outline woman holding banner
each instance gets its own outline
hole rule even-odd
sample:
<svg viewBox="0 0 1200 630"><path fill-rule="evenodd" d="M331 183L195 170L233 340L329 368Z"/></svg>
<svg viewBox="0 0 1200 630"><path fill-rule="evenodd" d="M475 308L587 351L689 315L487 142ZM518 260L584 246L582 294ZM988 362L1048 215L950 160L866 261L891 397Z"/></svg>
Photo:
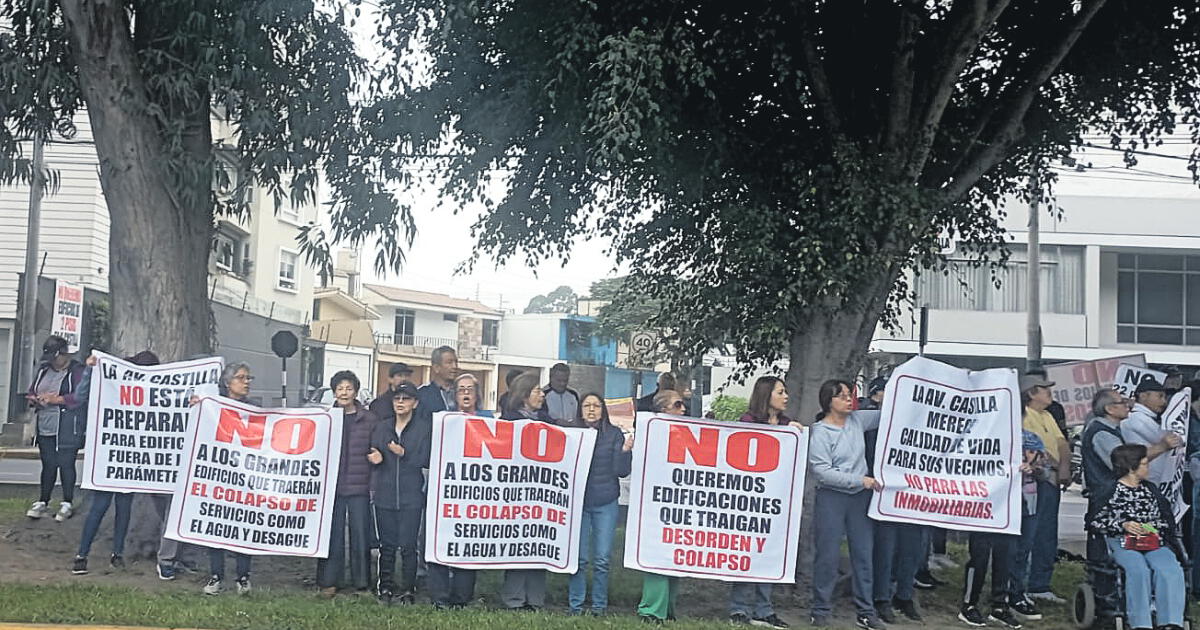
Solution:
<svg viewBox="0 0 1200 630"><path fill-rule="evenodd" d="M646 622L659 624L675 619L675 611L678 593L678 577L647 573L643 577L643 592L637 611L639 618ZM662 414L681 415L685 412L685 405L679 392L672 389L660 389L653 397L652 407L654 412Z"/></svg>
<svg viewBox="0 0 1200 630"><path fill-rule="evenodd" d="M123 558L124 545L130 522L134 494L126 492L122 493L96 490L91 493L91 503L81 535L80 546L73 560L72 573L78 575L88 574L88 555L101 523L110 506L115 503L115 509L110 567L118 570L126 568ZM76 397L85 409L91 388L92 370L96 363L96 355L91 355L86 362L86 371L76 391ZM154 353L146 350L124 360L136 365L150 366L159 364L159 359Z"/></svg>
<svg viewBox="0 0 1200 630"><path fill-rule="evenodd" d="M539 569L508 569L505 573L501 594L504 605L511 610L525 610L536 611L544 607L545 595L546 571ZM534 420L549 423L553 421L542 407L546 396L539 385L539 376L534 373L524 373L514 379L508 400L508 408L503 410L501 420Z"/></svg>
<svg viewBox="0 0 1200 630"><path fill-rule="evenodd" d="M343 370L333 375L329 383L335 397L335 404L343 410L342 446L331 525L328 557L318 561L318 586L323 597L330 598L335 596L345 571L347 529L349 533L349 561L352 585L355 591L367 591L370 561L369 546L370 509L369 482L372 466L368 459L372 431L377 421L375 415L357 401L360 384L358 377L352 372Z"/></svg>
<svg viewBox="0 0 1200 630"><path fill-rule="evenodd" d="M821 410L812 429L809 451L811 469L816 479L816 492L814 500L815 540L813 595L811 614L813 626L828 626L831 622L833 592L840 563L840 545L843 538L848 541L857 626L866 630L881 630L885 627L879 618L873 602L873 524L867 515L871 492L883 489L878 481L869 475L865 453L864 432L876 428L879 421L879 411L853 411L854 400L849 382L834 379L824 382L817 393Z"/></svg>
<svg viewBox="0 0 1200 630"><path fill-rule="evenodd" d="M220 388L226 397L238 401L246 401L250 394L251 384L254 378L250 371L249 365L243 362L236 362L226 365L220 378ZM211 575L203 590L205 595L217 595L222 592L225 569L225 549L211 548L209 552ZM238 595L249 595L251 588L250 580L251 564L251 555L231 552L235 560L237 574L236 591Z"/></svg>
<svg viewBox="0 0 1200 630"><path fill-rule="evenodd" d="M590 560L593 568L592 585L592 615L604 615L607 607L609 561L619 513L618 500L620 493L619 478L626 477L631 473L633 439L611 423L605 400L598 393L588 393L580 400L577 416L580 420L570 425L596 430L597 435L585 491L580 534L580 551L577 571L569 580L569 614L580 615L587 592L587 566Z"/></svg>
<svg viewBox="0 0 1200 630"><path fill-rule="evenodd" d="M772 585L768 583L735 582L731 584L730 619L733 624L748 624L776 628L788 628L787 624L776 615L771 601ZM781 379L765 375L757 380L752 390L747 413L740 418L740 422L776 425L792 425L804 431L803 425L793 421L784 414L789 400L785 384Z"/></svg>

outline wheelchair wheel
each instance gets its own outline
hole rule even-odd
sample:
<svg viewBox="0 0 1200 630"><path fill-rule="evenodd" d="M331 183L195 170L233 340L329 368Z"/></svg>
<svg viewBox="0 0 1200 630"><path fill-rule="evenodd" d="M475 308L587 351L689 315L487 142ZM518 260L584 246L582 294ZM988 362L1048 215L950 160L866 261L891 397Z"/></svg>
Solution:
<svg viewBox="0 0 1200 630"><path fill-rule="evenodd" d="M1072 619L1076 627L1082 630L1089 630L1095 622L1096 614L1096 601L1093 589L1090 584L1085 583L1079 585L1073 597L1071 610L1072 614ZM1122 630L1119 626L1116 630Z"/></svg>

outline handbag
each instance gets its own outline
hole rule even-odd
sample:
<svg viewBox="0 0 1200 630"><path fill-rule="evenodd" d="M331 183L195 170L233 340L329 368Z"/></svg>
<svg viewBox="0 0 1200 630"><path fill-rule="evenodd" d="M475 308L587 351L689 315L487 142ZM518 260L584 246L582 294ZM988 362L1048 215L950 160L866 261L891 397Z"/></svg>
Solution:
<svg viewBox="0 0 1200 630"><path fill-rule="evenodd" d="M1158 533L1148 533L1140 536L1137 535L1127 534L1124 539L1123 547L1128 550L1144 552L1154 551L1161 547L1161 540Z"/></svg>

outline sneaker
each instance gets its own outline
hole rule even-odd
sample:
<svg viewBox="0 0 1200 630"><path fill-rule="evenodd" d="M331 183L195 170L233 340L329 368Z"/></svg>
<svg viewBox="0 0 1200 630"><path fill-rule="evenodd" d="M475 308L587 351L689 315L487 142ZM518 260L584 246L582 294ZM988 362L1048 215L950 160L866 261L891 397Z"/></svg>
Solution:
<svg viewBox="0 0 1200 630"><path fill-rule="evenodd" d="M159 579L167 581L175 579L176 575L175 567L171 564L160 562L156 564L156 571Z"/></svg>
<svg viewBox="0 0 1200 630"><path fill-rule="evenodd" d="M875 610L877 614L882 621L889 624L895 623L896 618L890 601L886 600L874 601Z"/></svg>
<svg viewBox="0 0 1200 630"><path fill-rule="evenodd" d="M909 620L916 622L923 622L923 618L918 609L915 600L905 600L894 598L892 602L893 607Z"/></svg>
<svg viewBox="0 0 1200 630"><path fill-rule="evenodd" d="M831 620L828 616L811 616L810 619L810 625L817 627L827 627L832 625Z"/></svg>
<svg viewBox="0 0 1200 630"><path fill-rule="evenodd" d="M787 623L782 620L775 614L772 614L766 617L754 618L750 621L751 625L762 627L768 627L782 630L791 627Z"/></svg>
<svg viewBox="0 0 1200 630"><path fill-rule="evenodd" d="M217 595L221 593L222 588L221 583L222 581L220 577L213 574L203 588L203 593L207 595Z"/></svg>
<svg viewBox="0 0 1200 630"><path fill-rule="evenodd" d="M887 626L876 616L868 616L858 615L856 618L855 626L864 630L886 630Z"/></svg>
<svg viewBox="0 0 1200 630"><path fill-rule="evenodd" d="M931 590L947 583L933 575L930 571L922 571L917 573L914 580L914 586L919 589L926 590Z"/></svg>
<svg viewBox="0 0 1200 630"><path fill-rule="evenodd" d="M127 567L122 555L114 554L110 556L110 560L109 565L111 569L118 570L123 570Z"/></svg>
<svg viewBox="0 0 1200 630"><path fill-rule="evenodd" d="M662 619L649 615L639 615L639 619L644 623L656 625L664 625L665 621Z"/></svg>
<svg viewBox="0 0 1200 630"><path fill-rule="evenodd" d="M1019 630L1022 626L1019 620L1015 617L1010 609L1006 607L1004 608L994 608L987 618L991 621L997 622L1013 630Z"/></svg>
<svg viewBox="0 0 1200 630"><path fill-rule="evenodd" d="M960 565L956 562L947 554L932 554L929 559L929 563L936 566L938 568L946 570L951 569L958 568Z"/></svg>
<svg viewBox="0 0 1200 630"><path fill-rule="evenodd" d="M26 517L33 519L40 519L48 513L47 503L43 501L38 501L33 503L30 509L26 513Z"/></svg>
<svg viewBox="0 0 1200 630"><path fill-rule="evenodd" d="M1027 593L1026 597L1036 600L1040 600L1055 604L1065 604L1066 600L1049 591L1043 591L1039 592L1033 592Z"/></svg>
<svg viewBox="0 0 1200 630"><path fill-rule="evenodd" d="M392 605L393 592L387 589L380 589L377 596L377 600L379 604L386 606Z"/></svg>
<svg viewBox="0 0 1200 630"><path fill-rule="evenodd" d="M60 522L64 522L73 515L73 509L70 502L64 501L60 503L60 508L54 517L55 521Z"/></svg>
<svg viewBox="0 0 1200 630"><path fill-rule="evenodd" d="M77 556L73 559L72 574L77 575L84 575L88 573L87 562L87 557Z"/></svg>
<svg viewBox="0 0 1200 630"><path fill-rule="evenodd" d="M243 596L248 595L251 591L251 584L248 575L243 575L236 580L236 593Z"/></svg>
<svg viewBox="0 0 1200 630"><path fill-rule="evenodd" d="M412 605L416 603L416 595L415 590L411 590L403 593L397 598L397 603L401 605Z"/></svg>
<svg viewBox="0 0 1200 630"><path fill-rule="evenodd" d="M331 586L329 587L324 587L319 590L318 596L324 599L333 599L337 594L338 591L336 586Z"/></svg>
<svg viewBox="0 0 1200 630"><path fill-rule="evenodd" d="M960 609L958 616L959 620L970 626L977 627L982 627L987 625L986 620L976 606L970 606Z"/></svg>
<svg viewBox="0 0 1200 630"><path fill-rule="evenodd" d="M738 611L730 614L729 619L730 624L735 625L748 625L752 622L750 616L744 612Z"/></svg>
<svg viewBox="0 0 1200 630"><path fill-rule="evenodd" d="M1041 620L1043 616L1032 601L1027 597L1022 597L1010 605L1011 610L1019 617L1027 621Z"/></svg>

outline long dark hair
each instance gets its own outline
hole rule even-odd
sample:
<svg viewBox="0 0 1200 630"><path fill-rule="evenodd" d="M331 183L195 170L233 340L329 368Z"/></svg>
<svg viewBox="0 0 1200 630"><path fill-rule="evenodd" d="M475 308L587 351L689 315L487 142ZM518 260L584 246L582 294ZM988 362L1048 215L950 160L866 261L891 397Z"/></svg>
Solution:
<svg viewBox="0 0 1200 630"><path fill-rule="evenodd" d="M768 420L770 416L770 403L773 391L777 383L783 383L782 379L772 376L764 376L757 379L752 390L751 396L749 400L748 412L755 420L764 422Z"/></svg>
<svg viewBox="0 0 1200 630"><path fill-rule="evenodd" d="M594 397L599 400L601 407L601 416L597 428L599 432L603 432L609 428L614 427L611 423L609 413L605 399L598 393L594 392L590 392L583 395L579 398L576 419L570 426L585 428L589 428L583 416L583 402L590 397Z"/></svg>
<svg viewBox="0 0 1200 630"><path fill-rule="evenodd" d="M839 379L831 379L824 382L820 387L818 393L818 400L821 411L816 416L817 421L822 420L829 412L831 408L831 402L840 392L843 386L849 391L852 391L852 386L849 382Z"/></svg>

